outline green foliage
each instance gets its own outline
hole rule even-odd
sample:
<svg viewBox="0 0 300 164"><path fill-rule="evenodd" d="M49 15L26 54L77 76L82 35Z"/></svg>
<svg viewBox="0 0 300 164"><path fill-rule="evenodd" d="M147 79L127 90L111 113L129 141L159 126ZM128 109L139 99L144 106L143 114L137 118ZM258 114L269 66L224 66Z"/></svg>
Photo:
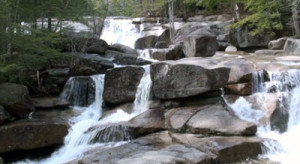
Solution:
<svg viewBox="0 0 300 164"><path fill-rule="evenodd" d="M24 69L23 67L17 64L6 64L0 63L0 81L4 82L21 83L25 84L26 82L25 77L22 73Z"/></svg>
<svg viewBox="0 0 300 164"><path fill-rule="evenodd" d="M243 27L247 26L250 30L250 35L254 36L263 33L268 33L272 35L276 35L276 33L280 32L287 26L287 22L283 19L282 15L284 15L287 5L288 7L288 2L284 0L203 0L198 4L209 9L211 9L220 3L226 4L227 3L237 3L244 7L247 12L247 15L242 17L239 21L231 26L234 28L239 27Z"/></svg>
<svg viewBox="0 0 300 164"><path fill-rule="evenodd" d="M196 4L198 5L196 6L201 6L206 8L210 10L211 10L216 6L219 4L224 4L232 2L237 2L242 1L244 0L202 0Z"/></svg>
<svg viewBox="0 0 300 164"><path fill-rule="evenodd" d="M38 70L42 70L51 66L52 63L58 64L65 59L65 56L61 55L57 45L64 37L62 34L63 30L62 21L75 21L85 23L87 23L83 16L100 17L107 15L107 9L105 4L106 0L0 0L0 82L7 81L21 83L26 83L25 77L28 77L28 75L34 73ZM91 28L94 25L90 25Z"/></svg>
<svg viewBox="0 0 300 164"><path fill-rule="evenodd" d="M138 17L143 15L148 12L155 12L164 9L166 2L165 0L112 0L107 4L108 6L108 12L107 14L111 16L121 16Z"/></svg>

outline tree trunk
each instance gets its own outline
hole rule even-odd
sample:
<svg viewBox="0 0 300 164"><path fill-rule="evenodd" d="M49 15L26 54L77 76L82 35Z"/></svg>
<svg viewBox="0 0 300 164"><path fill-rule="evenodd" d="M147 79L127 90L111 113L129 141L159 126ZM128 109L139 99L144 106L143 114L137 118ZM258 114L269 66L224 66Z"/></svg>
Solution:
<svg viewBox="0 0 300 164"><path fill-rule="evenodd" d="M292 18L295 32L295 36L296 38L300 38L300 27L299 23L300 23L299 21L300 17L300 0L294 0L292 4Z"/></svg>
<svg viewBox="0 0 300 164"><path fill-rule="evenodd" d="M169 11L169 15L170 31L170 38L171 44L175 44L175 35L174 20L174 4L173 0L168 0Z"/></svg>
<svg viewBox="0 0 300 164"><path fill-rule="evenodd" d="M48 31L52 31L52 21L51 17L48 17Z"/></svg>

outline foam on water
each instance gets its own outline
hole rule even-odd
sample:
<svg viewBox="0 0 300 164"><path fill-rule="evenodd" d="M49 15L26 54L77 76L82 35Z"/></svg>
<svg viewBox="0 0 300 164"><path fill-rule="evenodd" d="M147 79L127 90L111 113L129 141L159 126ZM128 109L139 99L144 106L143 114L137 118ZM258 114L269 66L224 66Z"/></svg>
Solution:
<svg viewBox="0 0 300 164"><path fill-rule="evenodd" d="M300 136L300 76L300 70L290 70L284 72L270 73L271 77L271 82L269 82L265 85L264 91L268 91L280 93L281 92L283 97L287 98L288 104L288 109L284 109L289 113L288 126L285 132L281 133L275 130L272 131L270 128L265 128L258 120L263 117L265 113L261 113L252 108L250 104L243 98L239 98L236 102L230 105L235 114L242 119L248 121L252 122L258 125L258 129L257 135L264 138L269 139L263 142L266 149L264 153L261 157L266 158L272 161L279 162L283 164L295 164L299 163L299 150L300 144L299 140ZM279 103L283 106L283 101L279 99ZM262 100L260 105L264 105ZM270 125L267 126L270 127Z"/></svg>
<svg viewBox="0 0 300 164"><path fill-rule="evenodd" d="M25 164L23 163L33 164L31 163L43 164L64 163L72 160L82 155L83 151L87 149L99 145L95 145L81 144L83 143L81 136L84 132L98 120L102 113L102 96L104 85L104 75L97 75L92 77L96 85L95 98L95 102L88 107L83 108L75 107L74 110L78 110L82 113L80 115L71 119L70 122L72 124L68 134L64 140L64 145L58 150L52 154L49 158L37 161L26 160L21 162L17 162L17 164Z"/></svg>
<svg viewBox="0 0 300 164"><path fill-rule="evenodd" d="M135 41L140 37L140 29L139 25L136 25L132 23L132 19L126 18L121 19L117 19L112 17L105 19L102 34L100 38L104 40L109 44L113 44L117 43L121 44L134 48Z"/></svg>
<svg viewBox="0 0 300 164"><path fill-rule="evenodd" d="M138 86L138 91L137 89L136 97L134 103L134 113L137 115L146 111L149 107L149 101L151 97L151 93L152 83L150 72L150 65L148 65L143 67L145 70L144 74Z"/></svg>
<svg viewBox="0 0 300 164"><path fill-rule="evenodd" d="M43 164L64 163L81 157L86 150L96 147L118 146L127 142L119 141L112 143L108 143L90 142L96 138L94 137L99 137L104 140L110 141L110 140L114 141L114 138L122 137L127 140L131 138L130 134L128 133L126 128L119 128L119 127L108 129L110 130L105 131L105 134L101 133L100 136L96 136L100 134L98 134L97 130L90 130L90 128L117 123L124 121L127 121L140 114L148 109L148 102L151 96L151 84L152 84L150 76L150 65L144 66L145 72L140 82L136 95L136 99L134 103L134 112L131 114L125 112L121 109L117 110L116 112L109 115L100 120L99 119L102 113L102 95L104 87L104 75L91 76L96 85L95 102L91 106L83 108L81 107L74 107L74 110L77 110L82 113L78 116L71 119L70 121L72 125L67 136L65 137L64 141L64 145L58 150L52 154L49 158L37 161L27 160L21 162L17 162L17 164L30 164L34 163L39 164Z"/></svg>

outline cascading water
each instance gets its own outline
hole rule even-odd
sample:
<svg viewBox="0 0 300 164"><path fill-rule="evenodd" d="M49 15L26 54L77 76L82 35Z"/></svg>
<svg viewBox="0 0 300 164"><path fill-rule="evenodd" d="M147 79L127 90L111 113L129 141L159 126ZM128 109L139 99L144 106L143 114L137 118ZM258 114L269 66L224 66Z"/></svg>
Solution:
<svg viewBox="0 0 300 164"><path fill-rule="evenodd" d="M116 128L109 128L101 133L97 133L97 131L90 130L91 128L104 125L107 126L124 121L127 121L148 109L148 102L150 98L151 84L152 84L150 76L150 66L144 66L145 72L140 82L136 95L136 99L134 103L134 113L130 114L126 113L121 109L114 113L98 121L101 116L102 112L102 96L104 85L104 75L98 75L90 77L94 80L95 86L95 102L88 107L74 107L74 110L79 110L81 114L69 121L73 124L67 136L65 137L64 146L57 151L52 154L49 158L43 160L35 161L28 160L20 162L17 162L17 164L40 163L44 164L63 163L73 160L82 156L84 152L92 148L97 147L118 146L127 142L120 142L119 138L123 138L123 140L130 140L131 137L126 128L119 126L114 127ZM75 89L71 91L75 91L76 86L72 86L77 83L73 83L71 78L70 80L70 84L66 86L69 92L63 94L71 94L69 88ZM106 141L115 141L118 143L104 143ZM99 143L99 138L104 142ZM92 142L97 138L96 142Z"/></svg>
<svg viewBox="0 0 300 164"><path fill-rule="evenodd" d="M252 91L254 93L258 92L262 92L264 87L263 88L264 79L265 81L264 77L264 73L266 73L262 70L257 72L252 73L253 84Z"/></svg>
<svg viewBox="0 0 300 164"><path fill-rule="evenodd" d="M131 139L132 138L130 132L129 134L128 129L126 126L122 126L122 124L117 124L120 122L124 121L128 121L134 117L148 110L149 108L149 101L151 98L151 91L152 81L150 75L150 65L149 65L142 67L146 70L145 71L142 78L141 79L137 89L136 97L133 106L133 113L129 114L125 112L121 109L118 110L114 113L102 119L91 129L89 129L88 133L85 133L83 137L88 138L89 142L89 143L100 142L111 142L126 141Z"/></svg>
<svg viewBox="0 0 300 164"><path fill-rule="evenodd" d="M283 72L275 73L276 72L270 73L271 81L264 84L257 84L265 87L261 91L274 93L277 97L277 104L276 108L280 111L278 120L280 124L286 124L286 127L284 131L281 131L271 128L273 123L271 118L267 125L263 125L259 121L262 117L266 117L267 113L257 109L254 109L249 102L247 102L245 98L240 97L234 104L230 104L231 108L237 116L244 120L252 122L258 125L258 130L257 135L261 137L269 139L264 142L264 144L267 149L261 157L268 159L271 161L279 162L285 164L294 164L299 163L298 160L300 143L297 141L300 137L300 70L291 70ZM259 105L264 107L264 100L261 100ZM286 115L287 113L287 119L285 120Z"/></svg>
<svg viewBox="0 0 300 164"><path fill-rule="evenodd" d="M150 74L150 65L146 65L148 66L144 66L145 72L142 78L138 87L137 94L136 92L136 97L134 103L134 113L137 115L146 111L149 107L149 101L151 97L151 92L152 82Z"/></svg>
<svg viewBox="0 0 300 164"><path fill-rule="evenodd" d="M94 146L96 145L81 144L83 143L81 136L89 127L97 122L100 117L102 113L102 96L104 85L104 75L97 75L90 77L94 80L95 86L95 100L93 104L88 107L75 107L74 110L77 110L82 113L78 116L71 119L70 122L72 126L68 134L65 138L64 142L64 146L57 151L52 154L49 158L43 160L37 161L32 161L28 160L21 162L16 162L20 164L25 163L51 164L56 163L64 163L72 160L81 155L84 152L82 151ZM72 85L71 88L75 88Z"/></svg>
<svg viewBox="0 0 300 164"><path fill-rule="evenodd" d="M85 107L91 105L95 100L95 86L96 86L95 82L96 80L91 77L82 77L78 76L80 77L73 77L69 78L65 85L63 90L60 96L61 99L66 101L70 103L70 105L74 106Z"/></svg>
<svg viewBox="0 0 300 164"><path fill-rule="evenodd" d="M134 48L135 41L140 37L140 25L137 25L132 23L132 19L126 18L116 18L110 17L104 20L104 26L101 37L100 38L104 40L109 44L113 44L117 43L121 44Z"/></svg>

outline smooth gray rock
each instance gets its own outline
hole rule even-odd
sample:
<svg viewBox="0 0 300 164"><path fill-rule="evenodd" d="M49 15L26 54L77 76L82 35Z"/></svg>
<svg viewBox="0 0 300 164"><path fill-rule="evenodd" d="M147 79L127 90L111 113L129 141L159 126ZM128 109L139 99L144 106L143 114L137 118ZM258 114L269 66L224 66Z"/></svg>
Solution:
<svg viewBox="0 0 300 164"><path fill-rule="evenodd" d="M125 45L119 44L112 44L114 45L110 46L110 49L123 53L130 55L134 57L137 57L139 55L137 51L136 50L129 47Z"/></svg>
<svg viewBox="0 0 300 164"><path fill-rule="evenodd" d="M114 68L114 66L113 62L109 59L99 56L101 55L95 54L88 54L74 53L76 54L71 54L69 55L74 55L74 62L71 66L70 71L71 76L89 76L97 74L101 74L105 73L107 69Z"/></svg>
<svg viewBox="0 0 300 164"><path fill-rule="evenodd" d="M63 51L71 52L88 53L104 54L107 49L108 51L109 46L105 41L99 38L95 38L79 37L71 37L64 39L62 42L58 42L56 46L56 48L60 49Z"/></svg>
<svg viewBox="0 0 300 164"><path fill-rule="evenodd" d="M218 89L226 85L229 77L230 70L231 69L223 65L214 64L215 61L207 60L203 58L187 58L176 61L168 61L156 63L151 65L151 76L153 83L153 89L155 97L161 99L168 99L181 98L193 96L201 94L209 91Z"/></svg>
<svg viewBox="0 0 300 164"><path fill-rule="evenodd" d="M105 80L103 96L104 101L109 104L119 104L134 101L138 86L145 70L141 67L137 67L131 66L129 67L122 67L109 70L107 72L105 76Z"/></svg>
<svg viewBox="0 0 300 164"><path fill-rule="evenodd" d="M247 28L246 27L244 28L237 27L237 28L230 31L229 36L229 43L237 47L238 48L257 48L267 48L269 43L273 38L272 36L264 33L259 34L255 36L251 36L249 33L250 30Z"/></svg>
<svg viewBox="0 0 300 164"><path fill-rule="evenodd" d="M165 132L156 133L143 137L118 147L108 148L109 149L100 147L88 152L80 159L75 160L68 163L69 164L85 164L96 163L100 164L113 163L117 163L121 164L126 163L152 163L157 164L170 163L189 163L210 164L211 160L215 158L215 155L202 152L197 149L190 146L183 145L175 143L172 143L172 139L170 135L167 131L163 131Z"/></svg>
<svg viewBox="0 0 300 164"><path fill-rule="evenodd" d="M240 83L236 84L232 84L226 85L225 90L226 94L231 94L244 96L251 95L253 91L252 86L252 84L250 83Z"/></svg>
<svg viewBox="0 0 300 164"><path fill-rule="evenodd" d="M270 50L281 50L283 49L286 42L289 37L283 37L276 40L273 40L269 42L268 47Z"/></svg>
<svg viewBox="0 0 300 164"><path fill-rule="evenodd" d="M160 109L150 109L145 112L137 116L126 122L116 123L114 124L96 125L90 128L89 129L86 133L87 134L91 134L93 135L90 140L91 143L100 142L111 142L126 141L130 140L156 132L161 131L165 129L165 124L164 111ZM106 118L101 118L104 119Z"/></svg>
<svg viewBox="0 0 300 164"><path fill-rule="evenodd" d="M185 54L186 57L209 57L213 56L218 49L218 43L216 39L216 36L211 32L205 29L199 29L188 35L187 39L184 40L183 45L183 50Z"/></svg>
<svg viewBox="0 0 300 164"><path fill-rule="evenodd" d="M169 46L167 42L163 41L159 41L155 43L155 48L168 48Z"/></svg>
<svg viewBox="0 0 300 164"><path fill-rule="evenodd" d="M129 157L125 158L122 159L117 162L117 164L129 164L127 163L136 164L163 164L184 163L189 163L206 164L210 163L210 162L213 157L212 155L209 155L198 150L194 148L178 144L174 144L176 145L171 145L159 150L155 151L148 151L143 153L139 153Z"/></svg>
<svg viewBox="0 0 300 164"><path fill-rule="evenodd" d="M216 104L218 105L215 105L209 106L198 112L192 117L189 120L186 125L186 131L189 132L197 134L207 135L211 135L234 136L251 136L255 135L257 130L257 126L255 124L245 121L242 120L237 117L232 113L229 112L226 108L221 105Z"/></svg>
<svg viewBox="0 0 300 164"><path fill-rule="evenodd" d="M151 62L137 57L137 56L130 54L128 54L116 51L110 50L109 50L105 52L105 57L112 61L114 63L121 65L143 65L150 64Z"/></svg>
<svg viewBox="0 0 300 164"><path fill-rule="evenodd" d="M183 58L184 58L184 54L181 45L177 45L175 46L170 47L172 48L158 49L153 49L143 50L145 51L149 51L146 53L149 53L150 57L156 60L162 61L169 60L177 60Z"/></svg>
<svg viewBox="0 0 300 164"><path fill-rule="evenodd" d="M203 138L202 136L190 134L171 134L173 140L182 144L193 147L197 148L199 150L208 154L212 153L216 155L216 158L212 160L217 163L230 163L239 161L244 160L250 158L254 158L263 153L262 146L263 139L254 137L211 137Z"/></svg>
<svg viewBox="0 0 300 164"><path fill-rule="evenodd" d="M284 46L284 51L288 54L292 54L299 55L300 53L300 39L287 39L287 40Z"/></svg>
<svg viewBox="0 0 300 164"><path fill-rule="evenodd" d="M69 105L86 107L92 104L95 100L95 84L94 80L90 77L80 76L76 76L78 77L71 77L67 82L64 87L64 89L60 96L63 102L57 102L59 101L53 102L56 100L42 100L39 102L37 102L38 107L43 107L55 105L56 106L60 104L61 105L68 105L64 102L71 104Z"/></svg>
<svg viewBox="0 0 300 164"><path fill-rule="evenodd" d="M65 136L67 135L69 126L68 121L71 116L65 111L55 113L53 112L40 112L36 111L31 117L31 119L27 119L15 121L8 124L2 125L0 128L0 153L10 152L20 150L27 150L45 147L49 146L54 145L62 144Z"/></svg>
<svg viewBox="0 0 300 164"><path fill-rule="evenodd" d="M156 43L162 41L168 43L166 44L170 44L170 30L168 29L160 29L158 30L163 32L158 32L154 31L157 29L147 29L146 27L145 32L146 35L136 40L135 45L135 49L139 49L154 48ZM153 30L153 34L152 32Z"/></svg>
<svg viewBox="0 0 300 164"><path fill-rule="evenodd" d="M166 113L166 124L167 128L173 131L178 132L184 132L186 127L186 123L200 110L201 110L206 107L180 107L182 108L177 108L170 110Z"/></svg>
<svg viewBox="0 0 300 164"><path fill-rule="evenodd" d="M2 83L4 84L0 84L0 105L1 105L12 115L18 117L26 117L32 112L35 110L31 99L27 87L23 85L10 83Z"/></svg>
<svg viewBox="0 0 300 164"><path fill-rule="evenodd" d="M43 98L33 98L33 102L35 107L38 108L42 109L59 108L65 108L69 106L69 103L66 101L56 97L47 97Z"/></svg>
<svg viewBox="0 0 300 164"><path fill-rule="evenodd" d="M259 55L284 55L285 54L284 50L258 50L254 52L256 53L254 54Z"/></svg>
<svg viewBox="0 0 300 164"><path fill-rule="evenodd" d="M0 106L0 125L4 123L3 122L9 119L10 117L9 113L3 108L5 107Z"/></svg>

